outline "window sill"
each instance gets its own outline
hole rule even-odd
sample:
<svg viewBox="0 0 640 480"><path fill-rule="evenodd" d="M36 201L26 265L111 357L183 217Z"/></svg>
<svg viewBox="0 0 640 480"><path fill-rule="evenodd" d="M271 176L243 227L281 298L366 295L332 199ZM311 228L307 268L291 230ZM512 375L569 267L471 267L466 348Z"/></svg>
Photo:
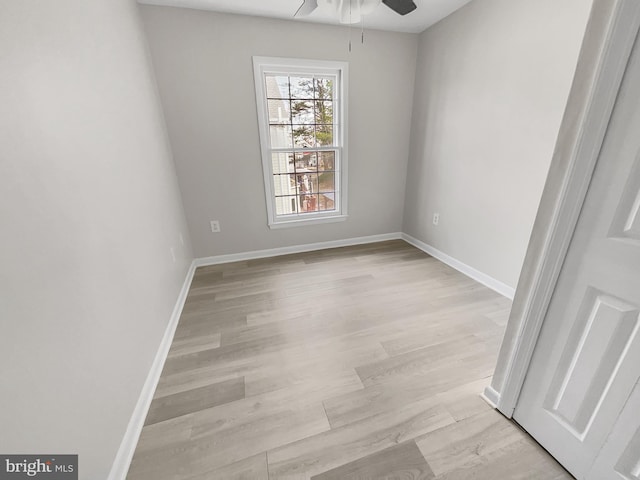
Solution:
<svg viewBox="0 0 640 480"><path fill-rule="evenodd" d="M281 221L269 224L269 229L277 229L299 227L319 224L340 222L345 221L348 217L348 215L333 215L335 216L321 217L312 218L306 219L298 219L286 221Z"/></svg>

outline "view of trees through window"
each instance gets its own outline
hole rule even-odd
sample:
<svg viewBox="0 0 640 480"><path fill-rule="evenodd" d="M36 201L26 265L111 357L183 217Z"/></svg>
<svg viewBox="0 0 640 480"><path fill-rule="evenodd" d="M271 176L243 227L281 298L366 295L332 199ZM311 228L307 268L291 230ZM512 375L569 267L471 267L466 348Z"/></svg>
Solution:
<svg viewBox="0 0 640 480"><path fill-rule="evenodd" d="M268 109L274 192L277 216L311 212L332 211L336 209L336 157L334 113L335 89L335 79L329 76L265 74L265 83Z"/></svg>

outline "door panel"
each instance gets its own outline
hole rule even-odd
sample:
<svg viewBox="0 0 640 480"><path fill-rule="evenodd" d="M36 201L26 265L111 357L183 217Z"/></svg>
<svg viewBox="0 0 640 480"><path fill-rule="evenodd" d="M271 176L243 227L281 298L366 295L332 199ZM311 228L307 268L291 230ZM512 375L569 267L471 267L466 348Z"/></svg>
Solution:
<svg viewBox="0 0 640 480"><path fill-rule="evenodd" d="M640 103L640 52L636 42L588 192L537 343L529 370L513 417L579 479L585 478L604 444L640 376ZM635 464L629 467L628 479L634 479ZM611 471L608 476L598 478L615 478Z"/></svg>
<svg viewBox="0 0 640 480"><path fill-rule="evenodd" d="M619 480L640 480L640 383L635 388L604 447L599 454L592 469L587 476L588 480L614 479Z"/></svg>
<svg viewBox="0 0 640 480"><path fill-rule="evenodd" d="M640 162L636 162L635 168L632 171L619 205L609 235L612 238L629 241L637 246L640 244Z"/></svg>
<svg viewBox="0 0 640 480"><path fill-rule="evenodd" d="M630 350L640 349L638 338L639 314L638 308L624 301L593 289L589 288L571 333L547 396L544 407L549 412L555 414L571 433L578 438L584 438L608 393L611 386L610 379L615 378L625 361Z"/></svg>

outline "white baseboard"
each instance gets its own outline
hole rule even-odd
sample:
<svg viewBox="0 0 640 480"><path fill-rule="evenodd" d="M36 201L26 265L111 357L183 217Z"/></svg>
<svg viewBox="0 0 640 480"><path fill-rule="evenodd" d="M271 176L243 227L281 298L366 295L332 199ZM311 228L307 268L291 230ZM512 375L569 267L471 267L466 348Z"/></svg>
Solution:
<svg viewBox="0 0 640 480"><path fill-rule="evenodd" d="M107 480L125 480L131 462L156 388L178 324L196 268L195 260L188 271L164 334L130 420Z"/></svg>
<svg viewBox="0 0 640 480"><path fill-rule="evenodd" d="M403 233L400 237L412 245L466 275L509 299L514 300L515 289L487 275L431 246L407 234Z"/></svg>
<svg viewBox="0 0 640 480"><path fill-rule="evenodd" d="M196 267L214 265L226 263L272 257L291 254L334 248L372 243L401 239L403 234L399 232L394 233L381 234L362 237L358 237L340 240L322 242L254 251L232 254L222 255L200 258L194 260Z"/></svg>
<svg viewBox="0 0 640 480"><path fill-rule="evenodd" d="M483 394L481 394L481 398L482 398L492 407L496 410L500 399L500 394L494 389L490 386L486 386L484 390Z"/></svg>

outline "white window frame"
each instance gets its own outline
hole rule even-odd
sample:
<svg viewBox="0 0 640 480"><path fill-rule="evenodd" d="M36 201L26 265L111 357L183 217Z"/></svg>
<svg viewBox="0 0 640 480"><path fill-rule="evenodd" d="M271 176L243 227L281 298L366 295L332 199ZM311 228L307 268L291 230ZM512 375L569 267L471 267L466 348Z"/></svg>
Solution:
<svg viewBox="0 0 640 480"><path fill-rule="evenodd" d="M347 113L348 71L348 63L344 62L270 57L254 56L253 61L257 108L268 220L269 227L273 229L342 221L347 219L347 131L348 117ZM293 152L303 152L309 150L298 148L271 148L270 142L269 121L264 77L271 73L292 75L299 74L336 75L338 80L336 86L333 109L334 131L334 146L325 149L336 152L335 167L336 209L332 211L309 212L286 215L276 215L273 175L272 153L280 151ZM313 151L322 151L324 147L317 147Z"/></svg>

